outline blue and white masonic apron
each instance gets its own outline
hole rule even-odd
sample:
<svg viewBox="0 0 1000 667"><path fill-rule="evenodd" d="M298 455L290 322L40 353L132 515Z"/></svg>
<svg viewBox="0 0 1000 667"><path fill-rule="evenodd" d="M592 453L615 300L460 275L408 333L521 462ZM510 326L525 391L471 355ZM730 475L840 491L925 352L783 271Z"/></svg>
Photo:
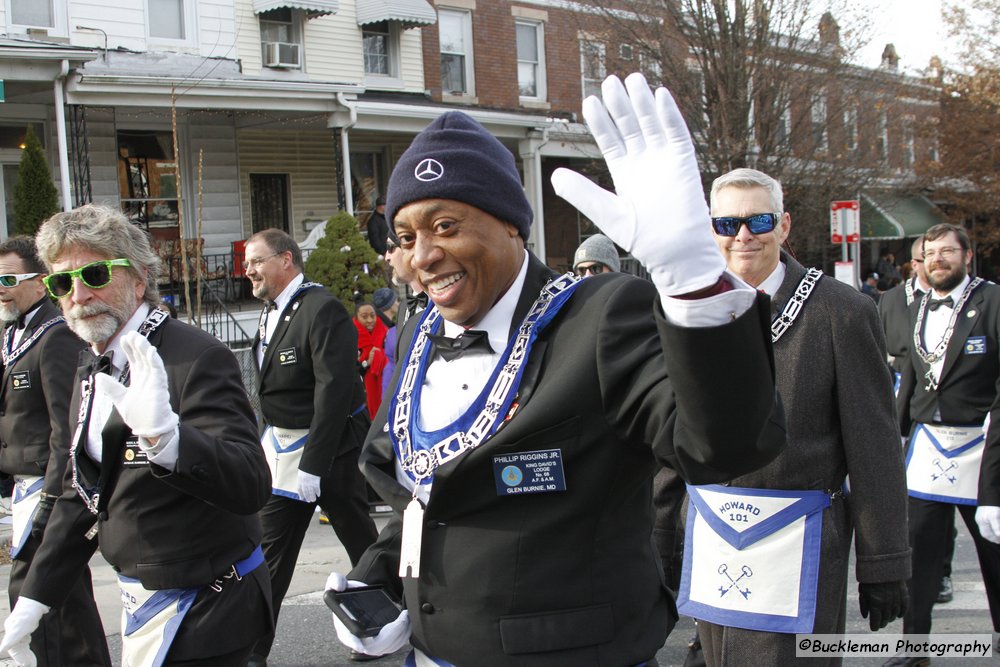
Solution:
<svg viewBox="0 0 1000 667"><path fill-rule="evenodd" d="M272 494L302 501L298 493L298 471L305 444L308 438L309 429L291 429L268 426L263 434L261 443L271 472L272 484Z"/></svg>
<svg viewBox="0 0 1000 667"><path fill-rule="evenodd" d="M792 491L707 485L687 487L690 499L678 609L682 614L721 625L781 633L807 633L813 630L816 608L823 510L830 505L830 496L824 491Z"/></svg>
<svg viewBox="0 0 1000 667"><path fill-rule="evenodd" d="M15 483L12 500L12 529L11 558L16 558L25 545L30 535L32 522L40 502L44 485L44 477L36 476L15 475L14 479Z"/></svg>
<svg viewBox="0 0 1000 667"><path fill-rule="evenodd" d="M201 588L146 590L139 580L118 575L123 610L121 624L121 633L123 638L122 667L159 667L163 663L178 629Z"/></svg>
<svg viewBox="0 0 1000 667"><path fill-rule="evenodd" d="M911 439L906 458L907 488L910 496L926 500L963 505L977 505L979 476L985 440L984 426L951 426L924 424L917 424Z"/></svg>

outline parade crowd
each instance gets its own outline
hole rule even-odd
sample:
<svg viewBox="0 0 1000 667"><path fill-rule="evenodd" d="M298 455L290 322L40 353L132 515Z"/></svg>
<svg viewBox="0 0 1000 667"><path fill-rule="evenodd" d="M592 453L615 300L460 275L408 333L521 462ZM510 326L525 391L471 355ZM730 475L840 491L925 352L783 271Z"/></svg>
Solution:
<svg viewBox="0 0 1000 667"><path fill-rule="evenodd" d="M583 115L611 175L613 192L566 168L552 174L553 190L602 230L581 244L566 275L551 270L527 248L533 218L512 153L469 115L451 110L432 121L399 158L368 228L369 241L391 266L393 284L354 304L344 304L305 275L301 249L287 233L269 228L248 238L242 268L262 306L254 341L256 413L233 354L222 342L162 311L157 286L160 264L147 235L112 207L88 205L48 218L35 237L13 237L0 245L0 317L3 321L0 403L0 471L14 479L10 604L0 651L20 665L111 666L87 564L98 548L119 577L123 666L267 667L278 616L308 527L320 509L349 555L351 571L331 573L326 585L336 637L362 662L410 648L405 666L651 667L680 613L697 619L697 646L708 666L785 665L796 661L796 635L845 633L851 545L860 610L873 633L902 617L904 633L930 633L934 604L947 598L957 510L975 543L995 631L1000 631L1000 430L992 427L1000 383L1000 287L969 274L972 245L962 226L936 224L911 246L913 275L874 299L797 261L785 246L793 221L777 179L744 167L718 176L706 198L691 137L669 92L636 75L604 80L601 97L584 100ZM393 511L380 533L369 515L368 485ZM649 280L620 272L619 247L645 267ZM886 665L926 666L927 656L899 654Z"/></svg>

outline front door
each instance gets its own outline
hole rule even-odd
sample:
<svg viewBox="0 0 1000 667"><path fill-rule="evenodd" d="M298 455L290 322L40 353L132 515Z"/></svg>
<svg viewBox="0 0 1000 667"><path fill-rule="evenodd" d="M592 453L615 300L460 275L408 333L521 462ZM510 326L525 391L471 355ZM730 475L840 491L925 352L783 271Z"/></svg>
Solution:
<svg viewBox="0 0 1000 667"><path fill-rule="evenodd" d="M274 173L250 174L250 189L252 228L253 233L270 228L278 228L290 234L288 196L288 174Z"/></svg>

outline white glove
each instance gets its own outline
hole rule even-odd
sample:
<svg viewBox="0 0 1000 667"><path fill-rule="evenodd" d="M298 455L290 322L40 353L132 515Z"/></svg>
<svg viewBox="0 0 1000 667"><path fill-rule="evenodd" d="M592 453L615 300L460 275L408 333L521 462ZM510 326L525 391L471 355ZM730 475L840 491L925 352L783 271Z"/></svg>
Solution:
<svg viewBox="0 0 1000 667"><path fill-rule="evenodd" d="M142 336L135 331L124 334L121 338L121 346L128 360L131 377L130 386L126 387L107 374L97 374L95 381L96 391L108 396L117 409L126 425L140 438L140 446L144 445L141 438L153 440L170 433L178 426L179 418L171 409L167 377L163 363L156 349Z"/></svg>
<svg viewBox="0 0 1000 667"><path fill-rule="evenodd" d="M43 615L49 611L50 607L34 600L21 596L18 600L10 614L4 623L4 637L0 644L0 655L7 654L12 658L19 667L35 667L37 663L36 658L29 647L30 635L38 626Z"/></svg>
<svg viewBox="0 0 1000 667"><path fill-rule="evenodd" d="M976 523L983 538L991 542L1000 544L1000 507L994 506L979 506L976 510L975 517Z"/></svg>
<svg viewBox="0 0 1000 667"><path fill-rule="evenodd" d="M644 264L661 294L671 296L684 295L713 286L725 270L725 262L712 237L709 212L692 141L685 123L670 93L662 87L652 94L644 77L637 72L626 77L624 86L616 76L608 77L602 84L603 102L592 96L583 101L583 114L590 130L607 163L617 194L606 191L576 172L562 168L556 170L551 179L556 192L590 219L609 237Z"/></svg>
<svg viewBox="0 0 1000 667"><path fill-rule="evenodd" d="M298 469L298 475L297 484L299 497L304 501L308 503L314 502L319 498L321 490L320 487L320 477Z"/></svg>
<svg viewBox="0 0 1000 667"><path fill-rule="evenodd" d="M396 652L408 643L410 635L410 624L407 610L403 610L396 620L384 626L376 636L367 638L359 638L352 634L347 628L336 616L332 615L336 633L340 642L347 647L360 653L375 656L387 655ZM324 589L340 592L352 588L367 587L365 583L353 580L348 580L341 574L334 572L329 576Z"/></svg>

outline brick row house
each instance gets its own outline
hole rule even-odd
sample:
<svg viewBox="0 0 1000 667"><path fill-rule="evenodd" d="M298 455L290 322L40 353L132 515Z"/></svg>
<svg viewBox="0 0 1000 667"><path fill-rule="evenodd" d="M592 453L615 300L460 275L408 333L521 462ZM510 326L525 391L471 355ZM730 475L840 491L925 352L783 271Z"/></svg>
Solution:
<svg viewBox="0 0 1000 667"><path fill-rule="evenodd" d="M418 131L445 109L460 109L471 114L504 142L519 160L528 198L537 214L529 245L553 267L566 268L578 242L594 228L551 192L548 176L561 165L596 173L599 155L579 117L582 97L598 91L604 75L642 69L655 81L661 70L642 46L602 32L601 15L586 5L566 0L107 0L98 6L82 0L6 0L0 11L6 34L0 41L0 75L6 86L0 115L0 239L14 229L10 197L25 127L33 125L44 144L65 206L91 201L115 204L159 239L190 238L203 237L204 252L230 256L240 241L261 228L280 227L302 242L313 228L338 210L349 210L363 222L384 190L392 165ZM804 117L835 146L854 146L855 158L880 171L873 181L887 192L902 190L917 159L934 159L932 141L915 130L937 111L936 89L894 70L889 62L878 73L881 90L861 90L854 111L836 115L816 103L791 105L783 131L792 143L799 117ZM891 221L877 230L886 238L912 231L892 228L892 212L880 213ZM175 112L181 182L174 173L173 108ZM623 10L617 16L640 22L645 18ZM878 96L906 104L879 105Z"/></svg>

